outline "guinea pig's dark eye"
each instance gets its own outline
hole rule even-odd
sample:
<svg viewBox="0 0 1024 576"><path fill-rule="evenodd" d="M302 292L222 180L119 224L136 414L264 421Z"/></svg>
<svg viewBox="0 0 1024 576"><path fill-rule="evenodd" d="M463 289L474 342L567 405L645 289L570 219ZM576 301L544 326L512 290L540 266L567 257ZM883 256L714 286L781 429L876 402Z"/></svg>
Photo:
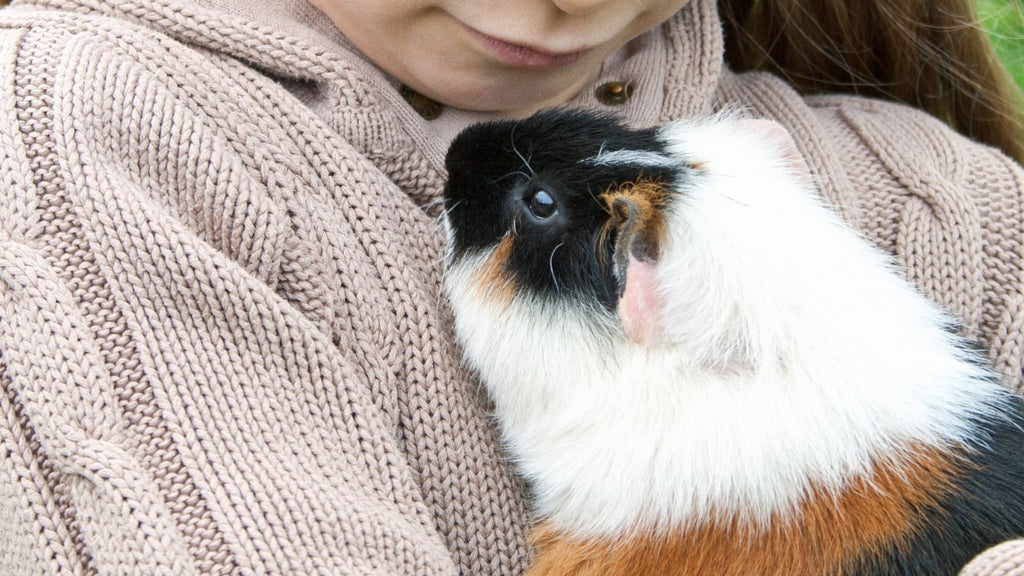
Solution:
<svg viewBox="0 0 1024 576"><path fill-rule="evenodd" d="M546 191L542 189L532 193L534 194L525 200L528 208L533 215L539 219L544 220L552 217L557 211L557 206L551 195Z"/></svg>

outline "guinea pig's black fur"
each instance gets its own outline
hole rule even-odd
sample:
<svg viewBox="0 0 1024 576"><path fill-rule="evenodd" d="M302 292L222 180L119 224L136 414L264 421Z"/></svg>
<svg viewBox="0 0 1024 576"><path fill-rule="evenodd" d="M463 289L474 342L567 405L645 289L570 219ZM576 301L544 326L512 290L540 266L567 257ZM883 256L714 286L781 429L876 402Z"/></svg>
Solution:
<svg viewBox="0 0 1024 576"><path fill-rule="evenodd" d="M616 185L642 180L657 182L669 189L686 171L679 163L659 165L616 163L603 164L582 161L615 151L640 151L664 155L664 146L653 129L632 130L614 118L590 113L546 111L522 121L498 121L471 126L460 134L451 145L445 162L449 176L445 194L445 209L454 235L452 248L456 259L465 252L494 246L514 226L516 235L505 269L513 272L522 292L544 298L560 293L613 310L621 287L617 286L611 270L615 231L603 235L603 225L609 218L608 209L597 200L597 195Z"/></svg>

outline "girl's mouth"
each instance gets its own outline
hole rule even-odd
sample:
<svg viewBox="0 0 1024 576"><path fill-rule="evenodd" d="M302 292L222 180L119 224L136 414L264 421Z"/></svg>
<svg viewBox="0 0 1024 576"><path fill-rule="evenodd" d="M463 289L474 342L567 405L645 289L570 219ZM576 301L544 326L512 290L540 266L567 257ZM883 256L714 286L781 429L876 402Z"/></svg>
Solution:
<svg viewBox="0 0 1024 576"><path fill-rule="evenodd" d="M527 46L507 42L480 32L472 28L467 27L475 38L480 41L489 52L498 59L505 63L516 67L534 69L546 69L567 66L576 62L589 51L588 49L565 53L548 52Z"/></svg>

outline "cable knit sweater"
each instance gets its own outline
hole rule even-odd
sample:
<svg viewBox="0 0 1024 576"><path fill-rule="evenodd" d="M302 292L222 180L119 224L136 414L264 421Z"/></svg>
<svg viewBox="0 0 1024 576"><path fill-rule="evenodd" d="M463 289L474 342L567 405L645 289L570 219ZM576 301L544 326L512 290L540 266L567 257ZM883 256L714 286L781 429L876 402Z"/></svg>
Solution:
<svg viewBox="0 0 1024 576"><path fill-rule="evenodd" d="M34 0L0 10L0 495L0 574L515 574L527 562L525 487L512 472L496 440L485 396L461 367L438 286L444 237L436 221L446 145L460 128L484 115L449 109L428 122L401 99L394 81L360 57L323 15L301 0ZM918 287L959 317L985 347L1010 388L1024 387L1024 171L1001 154L957 136L923 113L886 103L841 96L802 98L772 75L730 73L722 63L722 35L713 0L693 0L679 15L631 43L606 63L594 85L613 80L634 83L634 96L611 110L641 126L739 104L790 128L830 203L881 247L897 255ZM1022 573L1024 546L1011 542L974 562L973 573ZM574 100L574 106L601 108L591 85Z"/></svg>

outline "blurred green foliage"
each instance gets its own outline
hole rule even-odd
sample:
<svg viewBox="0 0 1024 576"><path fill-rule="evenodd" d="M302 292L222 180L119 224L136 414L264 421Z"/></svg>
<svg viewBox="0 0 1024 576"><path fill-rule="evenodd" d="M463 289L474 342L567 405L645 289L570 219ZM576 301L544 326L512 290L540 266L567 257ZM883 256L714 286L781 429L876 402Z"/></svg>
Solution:
<svg viewBox="0 0 1024 576"><path fill-rule="evenodd" d="M983 26L995 45L996 53L1009 70L1018 85L1024 91L1024 0L978 0L978 8L979 16Z"/></svg>

